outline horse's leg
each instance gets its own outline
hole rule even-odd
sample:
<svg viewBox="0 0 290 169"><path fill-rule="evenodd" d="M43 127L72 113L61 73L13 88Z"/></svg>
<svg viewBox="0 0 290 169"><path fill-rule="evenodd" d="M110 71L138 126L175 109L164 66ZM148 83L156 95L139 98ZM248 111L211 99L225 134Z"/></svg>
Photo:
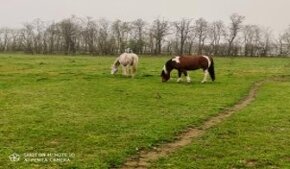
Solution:
<svg viewBox="0 0 290 169"><path fill-rule="evenodd" d="M126 76L130 76L130 66L128 64L126 67Z"/></svg>
<svg viewBox="0 0 290 169"><path fill-rule="evenodd" d="M123 66L122 64L122 71L124 76L127 76L127 66Z"/></svg>
<svg viewBox="0 0 290 169"><path fill-rule="evenodd" d="M191 79L188 74L187 71L183 71L183 73L186 77L188 83L192 82L191 81Z"/></svg>
<svg viewBox="0 0 290 169"><path fill-rule="evenodd" d="M182 76L182 71L180 70L178 70L178 77L177 82L178 82L182 81L181 74Z"/></svg>
<svg viewBox="0 0 290 169"><path fill-rule="evenodd" d="M128 76L131 76L132 78L132 68L129 64L128 69Z"/></svg>
<svg viewBox="0 0 290 169"><path fill-rule="evenodd" d="M127 65L126 69L127 67L127 76L131 76L131 66L129 65Z"/></svg>
<svg viewBox="0 0 290 169"><path fill-rule="evenodd" d="M134 77L133 66L129 66L129 73L132 78Z"/></svg>
<svg viewBox="0 0 290 169"><path fill-rule="evenodd" d="M136 71L136 67L137 66L133 65L131 67L131 73L132 79L135 75Z"/></svg>
<svg viewBox="0 0 290 169"><path fill-rule="evenodd" d="M137 68L136 70L136 65L133 65L132 68L132 76L136 76L135 75Z"/></svg>
<svg viewBox="0 0 290 169"><path fill-rule="evenodd" d="M205 83L207 81L208 73L209 75L208 69L205 69L204 72L204 77L201 83Z"/></svg>

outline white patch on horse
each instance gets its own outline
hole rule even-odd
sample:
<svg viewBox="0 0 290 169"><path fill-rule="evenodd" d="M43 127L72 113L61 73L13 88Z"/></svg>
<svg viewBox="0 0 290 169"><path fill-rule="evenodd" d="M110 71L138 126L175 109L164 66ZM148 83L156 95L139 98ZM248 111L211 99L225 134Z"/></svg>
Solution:
<svg viewBox="0 0 290 169"><path fill-rule="evenodd" d="M208 74L209 74L208 70L205 70L204 73L204 77L201 83L205 83L207 80Z"/></svg>
<svg viewBox="0 0 290 169"><path fill-rule="evenodd" d="M210 67L211 63L211 61L209 57L204 55L202 56L207 59L208 63L208 69Z"/></svg>
<svg viewBox="0 0 290 169"><path fill-rule="evenodd" d="M191 82L191 78L188 76L190 75L186 76L187 82L190 83Z"/></svg>
<svg viewBox="0 0 290 169"><path fill-rule="evenodd" d="M174 61L177 63L180 63L180 56L176 56L176 57L171 60Z"/></svg>
<svg viewBox="0 0 290 169"><path fill-rule="evenodd" d="M167 74L167 70L165 65L164 64L163 69L165 73L166 74Z"/></svg>

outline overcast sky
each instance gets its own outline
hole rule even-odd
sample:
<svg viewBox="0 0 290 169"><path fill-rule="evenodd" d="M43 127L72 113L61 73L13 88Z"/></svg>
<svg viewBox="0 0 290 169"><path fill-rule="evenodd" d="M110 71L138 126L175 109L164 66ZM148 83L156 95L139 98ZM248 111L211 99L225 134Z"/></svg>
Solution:
<svg viewBox="0 0 290 169"><path fill-rule="evenodd" d="M84 17L89 16L97 19L103 17L110 20L119 19L129 21L139 18L149 21L151 21L159 17L171 20L177 20L181 18L192 18L196 19L202 17L209 21L222 20L227 24L229 21L229 17L233 12L247 17L245 23L250 24L255 24L271 28L275 31L281 32L290 25L290 0L0 0L0 27L20 27L23 23L32 21L37 18L47 21L58 21L66 17L73 15Z"/></svg>

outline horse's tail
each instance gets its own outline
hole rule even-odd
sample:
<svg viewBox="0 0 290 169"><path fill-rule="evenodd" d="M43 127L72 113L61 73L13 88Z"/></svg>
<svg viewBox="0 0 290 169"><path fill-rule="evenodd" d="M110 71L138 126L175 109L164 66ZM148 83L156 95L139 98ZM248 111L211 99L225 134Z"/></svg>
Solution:
<svg viewBox="0 0 290 169"><path fill-rule="evenodd" d="M139 60L138 56L134 54L133 59L133 66L132 64L133 68L133 73L136 73L137 69L138 62Z"/></svg>
<svg viewBox="0 0 290 169"><path fill-rule="evenodd" d="M135 55L134 60L134 65L136 65L137 67L139 59L137 55Z"/></svg>
<svg viewBox="0 0 290 169"><path fill-rule="evenodd" d="M214 66L214 62L212 58L210 58L211 60L211 64L209 68L208 69L210 76L213 82L215 79L215 75Z"/></svg>

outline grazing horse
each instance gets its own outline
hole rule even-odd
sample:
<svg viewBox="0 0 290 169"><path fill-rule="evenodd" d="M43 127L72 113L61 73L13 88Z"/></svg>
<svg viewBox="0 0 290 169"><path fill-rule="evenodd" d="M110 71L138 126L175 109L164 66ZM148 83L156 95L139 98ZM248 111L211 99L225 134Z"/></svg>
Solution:
<svg viewBox="0 0 290 169"><path fill-rule="evenodd" d="M137 69L138 60L138 56L136 54L132 53L123 53L116 59L112 67L111 74L116 74L118 70L118 66L121 65L122 65L123 71L123 75L128 76L134 77L135 74Z"/></svg>
<svg viewBox="0 0 290 169"><path fill-rule="evenodd" d="M213 82L215 80L214 63L212 57L203 55L198 55L200 56L176 56L166 62L161 73L162 81L163 82L167 82L170 78L170 73L173 69L177 69L178 71L178 78L177 82L179 82L182 80L181 77L182 73L186 76L187 80L187 82L191 82L191 80L187 73L187 71L192 70L202 69L204 72L204 77L201 83L207 82L207 78L208 74L209 74Z"/></svg>

